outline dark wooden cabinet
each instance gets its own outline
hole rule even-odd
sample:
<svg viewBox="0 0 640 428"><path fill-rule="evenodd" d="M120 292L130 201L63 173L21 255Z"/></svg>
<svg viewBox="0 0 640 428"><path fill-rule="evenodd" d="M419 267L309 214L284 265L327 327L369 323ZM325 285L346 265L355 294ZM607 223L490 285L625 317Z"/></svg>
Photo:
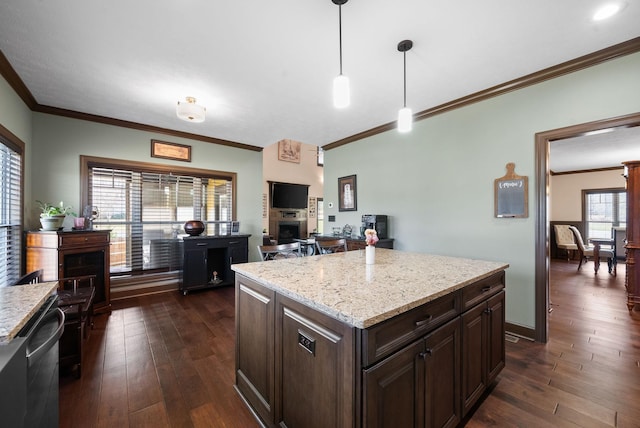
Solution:
<svg viewBox="0 0 640 428"><path fill-rule="evenodd" d="M504 272L502 271L365 329L352 327L241 275L236 277L236 387L267 427L312 427L424 427L435 428L456 427L505 365L504 333Z"/></svg>
<svg viewBox="0 0 640 428"><path fill-rule="evenodd" d="M230 236L205 236L185 237L183 245L183 266L180 290L184 294L191 290L201 289L234 284L235 276L231 268L231 264L248 262L248 235L232 235Z"/></svg>
<svg viewBox="0 0 640 428"><path fill-rule="evenodd" d="M257 413L261 419L272 425L275 420L275 362L275 355L274 351L275 341L275 292L251 280L243 277L238 283L236 293L236 387Z"/></svg>
<svg viewBox="0 0 640 428"><path fill-rule="evenodd" d="M419 359L418 355L424 351L424 341L421 340L407 346L388 358L370 368L363 371L363 399L364 405L363 426L372 428L387 427L414 427L419 426L417 422L424 413L423 394L419 394L420 390L424 388L424 376L419 376L418 371L424 372L423 360ZM385 401L384 407L373 404Z"/></svg>
<svg viewBox="0 0 640 428"><path fill-rule="evenodd" d="M462 382L463 416L467 413L475 404L505 365L505 347L504 343L505 327L505 293L503 290L477 304L462 314Z"/></svg>
<svg viewBox="0 0 640 428"><path fill-rule="evenodd" d="M276 298L276 335L275 339L276 369L276 425L280 427L334 428L353 428L354 408L353 404L354 390L353 376L354 370L354 328L277 293Z"/></svg>
<svg viewBox="0 0 640 428"><path fill-rule="evenodd" d="M43 281L54 281L60 278L90 275L96 275L95 285L96 291L94 302L94 309L96 313L107 312L111 310L110 297L110 230L83 230L81 231L34 231L26 233L26 271L30 272L39 269L43 269Z"/></svg>
<svg viewBox="0 0 640 428"><path fill-rule="evenodd" d="M627 306L629 311L633 310L635 306L640 304L640 268L638 264L640 257L640 161L631 161L629 162L623 162L626 168L627 208L626 243L625 247L626 251L626 273L625 284L627 295Z"/></svg>
<svg viewBox="0 0 640 428"><path fill-rule="evenodd" d="M424 390L424 423L420 423L416 426L423 426L427 428L454 427L461 421L460 383L461 369L460 340L461 332L459 319L456 318L428 335L425 339L425 350L417 356L425 361Z"/></svg>
<svg viewBox="0 0 640 428"><path fill-rule="evenodd" d="M454 427L461 421L461 406L459 396L460 386L460 322L457 318L431 332L423 339L409 345L372 367L363 371L363 404L364 412L363 427Z"/></svg>
<svg viewBox="0 0 640 428"><path fill-rule="evenodd" d="M348 251L366 249L366 241L363 239L358 239L349 238L347 241L347 247ZM376 243L376 247L380 248L384 248L393 249L394 240L390 238L384 238L386 239L381 239Z"/></svg>

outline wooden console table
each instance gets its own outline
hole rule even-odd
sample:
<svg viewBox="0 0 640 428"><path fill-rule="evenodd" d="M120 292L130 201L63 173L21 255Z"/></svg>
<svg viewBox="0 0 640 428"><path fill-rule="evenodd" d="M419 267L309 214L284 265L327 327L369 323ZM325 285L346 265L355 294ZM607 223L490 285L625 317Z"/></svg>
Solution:
<svg viewBox="0 0 640 428"><path fill-rule="evenodd" d="M183 268L180 286L180 291L185 295L191 290L210 288L234 284L235 276L230 266L235 263L246 263L248 259L248 239L251 235L245 234L243 235L203 236L192 236L184 238ZM214 270L216 279L214 280Z"/></svg>
<svg viewBox="0 0 640 428"><path fill-rule="evenodd" d="M95 288L94 313L111 312L110 295L110 230L83 230L79 231L32 231L26 232L26 269L28 273L39 269L43 270L43 281L54 281L61 278L96 275Z"/></svg>

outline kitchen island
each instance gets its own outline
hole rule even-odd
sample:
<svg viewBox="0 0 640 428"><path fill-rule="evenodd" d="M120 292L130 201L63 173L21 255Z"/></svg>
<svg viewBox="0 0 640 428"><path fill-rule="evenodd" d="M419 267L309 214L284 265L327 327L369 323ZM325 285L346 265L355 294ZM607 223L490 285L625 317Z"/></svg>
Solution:
<svg viewBox="0 0 640 428"><path fill-rule="evenodd" d="M375 265L366 265L363 250L328 255L233 265L236 276L236 389L265 426L310 427L456 426L471 409L504 366L504 270L509 266L504 263L397 251L377 248Z"/></svg>

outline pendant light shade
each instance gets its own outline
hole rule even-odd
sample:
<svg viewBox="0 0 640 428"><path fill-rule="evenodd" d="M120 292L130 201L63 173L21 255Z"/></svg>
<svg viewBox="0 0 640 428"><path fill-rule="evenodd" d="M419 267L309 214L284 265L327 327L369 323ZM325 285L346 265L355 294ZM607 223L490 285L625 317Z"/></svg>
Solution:
<svg viewBox="0 0 640 428"><path fill-rule="evenodd" d="M402 133L410 132L412 129L412 121L413 123L412 110L406 106L406 52L412 48L413 44L412 40L404 40L399 43L397 47L398 51L403 52L404 72L404 76L403 80L404 84L404 89L403 93L404 97L404 101L403 108L399 110L398 117L398 131Z"/></svg>
<svg viewBox="0 0 640 428"><path fill-rule="evenodd" d="M333 93L334 107L339 108L344 108L350 105L350 97L349 78L346 76L341 74L336 76L333 83Z"/></svg>
<svg viewBox="0 0 640 428"><path fill-rule="evenodd" d="M349 0L332 0L333 3L339 6L339 47L340 69L339 75L334 79L333 86L333 97L334 107L339 108L345 108L349 106L350 102L350 89L348 77L343 74L342 69L342 39L341 16L341 6Z"/></svg>
<svg viewBox="0 0 640 428"><path fill-rule="evenodd" d="M405 107L400 109L398 113L398 131L402 133L410 132L412 129L412 112L411 108Z"/></svg>
<svg viewBox="0 0 640 428"><path fill-rule="evenodd" d="M199 123L205 121L206 108L200 105L196 104L196 99L193 97L186 97L184 102L177 102L176 113L179 118L186 121L191 122Z"/></svg>

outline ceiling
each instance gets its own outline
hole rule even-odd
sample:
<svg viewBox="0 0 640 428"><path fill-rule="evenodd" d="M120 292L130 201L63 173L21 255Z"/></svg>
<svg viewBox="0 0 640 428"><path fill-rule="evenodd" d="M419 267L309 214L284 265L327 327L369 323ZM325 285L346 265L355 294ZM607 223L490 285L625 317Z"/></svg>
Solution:
<svg viewBox="0 0 640 428"><path fill-rule="evenodd" d="M65 0L63 4L49 0L1 1L0 6L0 49L38 104L261 147L265 147L285 138L322 146L394 121L403 101L403 55L396 49L399 41L410 38L415 44L406 54L407 104L416 113L640 36L640 1L627 0L621 13L606 21L594 22L590 17L605 0L484 0L435 1L431 0L351 0L342 7L343 71L351 80L351 106L339 111L332 106L332 80L339 73L338 8L331 0L272 0L268 1L168 0L105 1ZM188 123L177 119L174 107L188 95L207 107L205 123Z"/></svg>

